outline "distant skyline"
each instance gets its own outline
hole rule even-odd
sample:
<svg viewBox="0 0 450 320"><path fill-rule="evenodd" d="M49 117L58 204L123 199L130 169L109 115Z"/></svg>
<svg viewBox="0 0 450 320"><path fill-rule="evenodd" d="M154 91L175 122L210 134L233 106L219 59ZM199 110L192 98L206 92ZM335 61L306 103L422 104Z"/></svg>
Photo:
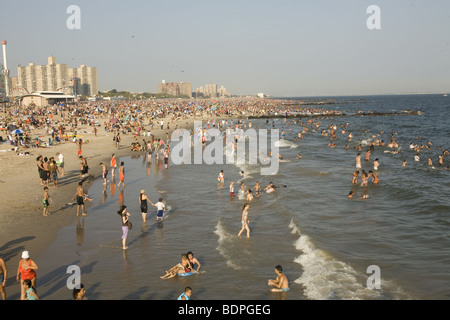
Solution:
<svg viewBox="0 0 450 320"><path fill-rule="evenodd" d="M49 56L55 56L57 63L63 63L72 68L85 64L97 68L99 91L113 89L140 92L156 92L162 80L169 82L191 82L194 89L210 82L222 85L234 95L253 95L259 92L278 97L312 96L367 95L406 93L444 93L450 91L450 0L423 1L388 0L299 1L236 0L224 1L158 1L136 0L127 2L114 0L36 1L17 0L2 3L0 14L0 40L7 40L8 67L12 76L17 76L17 65L26 65L30 62L45 64ZM369 30L365 23L371 15L365 11L371 5L376 5L381 9L379 30ZM80 7L80 29L69 30L66 21L73 16L66 10L71 4Z"/></svg>

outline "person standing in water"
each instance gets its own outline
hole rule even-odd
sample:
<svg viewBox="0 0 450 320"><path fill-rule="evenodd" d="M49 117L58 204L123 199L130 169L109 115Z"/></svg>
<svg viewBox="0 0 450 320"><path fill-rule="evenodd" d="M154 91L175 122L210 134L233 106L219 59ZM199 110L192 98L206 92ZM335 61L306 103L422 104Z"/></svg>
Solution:
<svg viewBox="0 0 450 320"><path fill-rule="evenodd" d="M102 162L100 162L100 165L102 169L102 176L104 181L103 185L106 185L108 181L107 178L108 171L105 164Z"/></svg>
<svg viewBox="0 0 450 320"><path fill-rule="evenodd" d="M234 197L235 196L234 189L234 181L232 181L231 180L229 189L230 193L230 197Z"/></svg>
<svg viewBox="0 0 450 320"><path fill-rule="evenodd" d="M165 211L165 206L163 202L163 198L159 198L159 201L155 204L153 205L157 207L157 221L160 220L162 221L163 220L163 216Z"/></svg>
<svg viewBox="0 0 450 320"><path fill-rule="evenodd" d="M250 204L246 203L243 207L242 211L241 220L242 227L238 234L238 237L242 234L245 229L247 233L247 238L251 237L250 236L250 230L248 224L249 223L248 216L248 210L250 206Z"/></svg>
<svg viewBox="0 0 450 320"><path fill-rule="evenodd" d="M121 215L122 227L122 246L123 250L124 250L128 249L128 245L127 247L126 244L129 228L129 219L130 215L127 211L127 207L123 205L119 211L118 212L119 215Z"/></svg>
<svg viewBox="0 0 450 320"><path fill-rule="evenodd" d="M219 183L224 183L224 174L223 170L221 170L218 176L218 178L217 178Z"/></svg>
<svg viewBox="0 0 450 320"><path fill-rule="evenodd" d="M77 189L75 194L72 199L72 202L76 196L77 202L77 216L79 216L79 213L81 207L82 212L82 216L87 216L86 212L85 214L84 200L87 195L84 191L83 187L82 186L82 182L80 181L77 187Z"/></svg>
<svg viewBox="0 0 450 320"><path fill-rule="evenodd" d="M377 157L373 163L373 170L378 170L379 164L379 160Z"/></svg>
<svg viewBox="0 0 450 320"><path fill-rule="evenodd" d="M146 217L148 210L148 206L147 201L151 203L152 206L155 206L154 205L147 196L145 190L141 190L139 197L139 201L143 222L144 225L146 222Z"/></svg>
<svg viewBox="0 0 450 320"><path fill-rule="evenodd" d="M110 162L110 166L112 171L111 173L113 181L115 177L115 172L117 165L116 161L115 154L112 154L112 155Z"/></svg>
<svg viewBox="0 0 450 320"><path fill-rule="evenodd" d="M121 162L119 169L119 180L118 187L120 187L121 182L122 184L122 186L125 187L124 180L124 173L125 171L124 166L124 162Z"/></svg>
<svg viewBox="0 0 450 320"><path fill-rule="evenodd" d="M360 153L358 153L355 159L356 165L356 169L358 169L356 170L361 169L361 157Z"/></svg>

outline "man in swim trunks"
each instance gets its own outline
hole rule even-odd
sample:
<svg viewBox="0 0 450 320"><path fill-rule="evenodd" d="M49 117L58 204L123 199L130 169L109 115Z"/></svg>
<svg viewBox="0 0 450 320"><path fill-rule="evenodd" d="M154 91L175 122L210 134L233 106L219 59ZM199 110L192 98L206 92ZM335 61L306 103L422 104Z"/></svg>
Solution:
<svg viewBox="0 0 450 320"><path fill-rule="evenodd" d="M170 155L170 149L168 145L167 147L164 151L163 158L164 156L164 162L165 168L168 168L169 157Z"/></svg>
<svg viewBox="0 0 450 320"><path fill-rule="evenodd" d="M274 286L275 287L270 290L273 292L282 292L289 291L289 285L288 280L285 274L283 274L283 270L281 266L282 265L277 265L274 270L278 278L274 279L269 279L268 281L268 285L270 286Z"/></svg>
<svg viewBox="0 0 450 320"><path fill-rule="evenodd" d="M80 167L80 176L87 174L88 174L88 169L87 158L80 156L79 155L80 162L81 160Z"/></svg>
<svg viewBox="0 0 450 320"><path fill-rule="evenodd" d="M81 207L82 210L82 216L87 216L84 209L84 199L87 195L87 193L86 195L82 186L82 182L80 181L77 187L76 193L75 194L72 199L72 202L75 198L76 196L77 200L77 216L79 216L79 211Z"/></svg>

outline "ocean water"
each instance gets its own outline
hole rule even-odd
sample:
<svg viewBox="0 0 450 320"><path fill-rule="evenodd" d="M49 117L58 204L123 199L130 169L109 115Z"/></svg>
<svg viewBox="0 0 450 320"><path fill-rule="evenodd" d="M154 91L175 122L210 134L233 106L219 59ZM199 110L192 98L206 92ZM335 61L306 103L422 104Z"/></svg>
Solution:
<svg viewBox="0 0 450 320"><path fill-rule="evenodd" d="M70 292L66 285L68 265L80 266L81 280L86 287L88 299L176 299L186 286L193 287L193 298L198 300L219 299L257 300L278 299L450 299L449 253L450 241L450 203L448 197L450 171L443 168L450 164L449 156L444 156L444 166L438 165L438 157L444 149L450 148L450 98L439 95L411 95L403 96L323 97L336 103L320 106L354 114L360 110L389 113L407 110L422 111L418 115L350 116L296 119L273 119L245 120L245 125L252 121L252 128L285 130L287 137L277 145L283 158L275 175L261 176L261 164L170 165L167 170L160 160L149 164L142 153L118 160L125 162L127 187L121 192L117 187L103 186L100 178L89 188L89 194L94 200L87 205L89 216L61 229L55 242L36 259L40 268L38 288L42 299L71 299ZM246 189L254 187L257 180L263 188L271 181L278 187L274 193L263 193L251 202L249 213L250 238L236 236L241 227L241 211L246 200L238 193L240 184L244 182ZM202 265L201 274L164 280L158 278L179 261L181 254L191 250ZM364 187L351 184L351 175L355 168L356 148L362 144L362 170L373 170L373 160L379 158L378 176L381 182ZM142 225L138 196L143 188L154 203L162 196L168 210L163 222L156 222L154 209L150 207L146 226ZM128 206L134 227L129 233L128 250L121 250L121 224L117 211L121 201ZM275 277L274 267L281 264L289 280L291 291L284 293L271 293L266 280ZM387 147L375 146L369 162L364 160L364 154L373 138L389 142L393 134L399 144L398 153ZM328 147L330 138L320 134L329 125L337 125L336 148ZM409 148L410 142L424 146L431 142L430 149L422 148L420 162L414 161L414 151ZM380 287L369 289L373 273L371 265L379 269ZM225 182L222 186L216 179L221 169L225 173ZM235 181L235 198L229 196L229 182ZM301 140L295 139L304 126L310 128ZM356 193L352 200L345 197L351 189ZM433 159L433 168L427 165L428 156ZM348 142L348 131L353 133L353 140ZM362 200L363 190L370 196ZM346 126L347 133L342 134L342 126Z"/></svg>

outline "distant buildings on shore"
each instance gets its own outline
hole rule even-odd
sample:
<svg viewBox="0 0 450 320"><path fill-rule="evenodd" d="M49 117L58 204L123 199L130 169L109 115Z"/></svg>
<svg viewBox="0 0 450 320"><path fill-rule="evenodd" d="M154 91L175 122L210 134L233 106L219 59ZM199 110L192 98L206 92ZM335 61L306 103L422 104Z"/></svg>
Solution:
<svg viewBox="0 0 450 320"><path fill-rule="evenodd" d="M214 98L227 97L231 97L231 93L226 90L227 89L223 87L223 84L219 89L217 85L218 84L214 84L210 82L210 83L205 85L198 88L193 92L193 96L196 98Z"/></svg>
<svg viewBox="0 0 450 320"><path fill-rule="evenodd" d="M184 96L191 98L210 98L231 97L231 93L230 93L222 86L218 88L217 84L210 83L200 87L192 91L192 82L167 82L164 79L158 86L158 94L164 94L176 97Z"/></svg>
<svg viewBox="0 0 450 320"><path fill-rule="evenodd" d="M182 96L186 96L190 98L192 98L192 83L188 82L166 82L165 80L161 80L163 81L158 85L158 93L172 96L177 97Z"/></svg>
<svg viewBox="0 0 450 320"><path fill-rule="evenodd" d="M95 96L98 92L97 67L89 67L84 64L77 68L68 68L67 64L57 64L54 56L49 56L47 65L37 65L31 61L27 66L18 65L17 70L18 77L11 77L11 96L21 96L25 94L30 94L34 92L49 91L59 91L63 93L78 96L85 96L90 97Z"/></svg>

